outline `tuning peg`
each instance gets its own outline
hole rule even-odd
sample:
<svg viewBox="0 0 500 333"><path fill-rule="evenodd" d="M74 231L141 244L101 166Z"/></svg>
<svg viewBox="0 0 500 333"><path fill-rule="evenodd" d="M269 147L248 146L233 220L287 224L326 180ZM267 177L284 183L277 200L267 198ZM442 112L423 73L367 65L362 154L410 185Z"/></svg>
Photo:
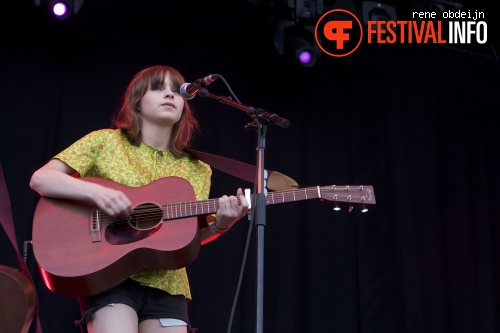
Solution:
<svg viewBox="0 0 500 333"><path fill-rule="evenodd" d="M337 203L333 209L335 211L340 211L341 209L338 205Z"/></svg>
<svg viewBox="0 0 500 333"><path fill-rule="evenodd" d="M364 213L368 212L368 208L367 207L363 205L361 208L361 212Z"/></svg>

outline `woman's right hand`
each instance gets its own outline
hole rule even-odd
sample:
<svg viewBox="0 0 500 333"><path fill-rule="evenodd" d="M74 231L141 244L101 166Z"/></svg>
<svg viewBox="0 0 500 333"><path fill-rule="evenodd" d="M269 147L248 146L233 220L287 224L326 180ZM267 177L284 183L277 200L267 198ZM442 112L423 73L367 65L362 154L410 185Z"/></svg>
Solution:
<svg viewBox="0 0 500 333"><path fill-rule="evenodd" d="M121 191L95 184L92 185L97 185L95 189L93 194L91 195L91 199L99 209L103 211L107 214L111 216L128 216L132 213L133 209L132 204L128 197Z"/></svg>
<svg viewBox="0 0 500 333"><path fill-rule="evenodd" d="M65 163L57 159L53 159L35 172L32 177L30 183L31 188L36 191L42 196L63 199L67 199L78 200L95 204L101 210L111 216L129 216L132 212L132 204L128 197L121 191L106 187L98 184L85 181L71 175L77 173L74 169Z"/></svg>

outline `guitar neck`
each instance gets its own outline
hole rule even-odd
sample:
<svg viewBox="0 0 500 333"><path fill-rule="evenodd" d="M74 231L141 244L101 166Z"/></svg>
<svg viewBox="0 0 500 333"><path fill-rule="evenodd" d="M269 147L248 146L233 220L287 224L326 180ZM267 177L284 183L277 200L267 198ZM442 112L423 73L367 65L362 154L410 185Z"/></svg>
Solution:
<svg viewBox="0 0 500 333"><path fill-rule="evenodd" d="M293 190L283 191L269 192L266 196L266 205L271 205L290 202L300 201L312 199L316 199L321 198L321 194L320 187L316 186L317 187L311 187ZM253 195L251 200L254 200Z"/></svg>
<svg viewBox="0 0 500 333"><path fill-rule="evenodd" d="M210 214L217 212L219 205L218 198L198 201L173 203L163 205L162 207L164 212L164 220L188 217L192 216ZM266 205L270 205L290 202L321 198L321 194L320 187L311 187L307 188L283 191L269 192L266 196ZM251 195L252 207L256 199L256 195Z"/></svg>

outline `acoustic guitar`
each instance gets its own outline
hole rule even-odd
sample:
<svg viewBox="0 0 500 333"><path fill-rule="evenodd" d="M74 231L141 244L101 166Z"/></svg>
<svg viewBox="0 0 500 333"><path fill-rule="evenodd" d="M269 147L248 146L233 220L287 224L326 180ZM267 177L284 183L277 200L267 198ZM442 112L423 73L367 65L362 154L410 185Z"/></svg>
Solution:
<svg viewBox="0 0 500 333"><path fill-rule="evenodd" d="M0 265L0 289L2 294L0 298L0 325L2 332L25 333L29 331L35 313L36 303L36 291L31 281L17 269L11 267Z"/></svg>
<svg viewBox="0 0 500 333"><path fill-rule="evenodd" d="M83 177L84 180L123 191L129 198L134 206L133 213L127 218L111 217L92 206L69 200L54 199L42 197L37 205L34 216L32 238L34 254L46 286L52 291L61 295L73 297L94 295L115 286L137 271L146 268L177 269L187 266L194 261L200 251L200 240L198 222L198 216L215 213L219 208L218 199L196 201L194 191L190 183L184 179L176 177L163 178L141 187L128 187L103 178ZM375 204L375 196L372 186L333 186L311 187L284 191L270 192L266 195L266 205L313 199L325 200L337 205L342 204L367 207ZM253 202L254 198L251 194L249 199Z"/></svg>

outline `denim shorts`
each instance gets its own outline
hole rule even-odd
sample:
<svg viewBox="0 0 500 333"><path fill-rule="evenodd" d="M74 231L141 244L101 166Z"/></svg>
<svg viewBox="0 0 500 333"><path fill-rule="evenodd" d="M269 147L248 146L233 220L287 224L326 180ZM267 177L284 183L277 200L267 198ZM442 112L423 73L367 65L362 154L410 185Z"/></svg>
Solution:
<svg viewBox="0 0 500 333"><path fill-rule="evenodd" d="M136 311L139 322L148 319L156 318L154 319L168 318L182 320L188 324L188 332L191 332L188 315L187 299L182 295L172 295L164 291L154 288L143 286L139 283L129 278L117 286L97 295L87 297L79 298L80 307L82 315L81 319L75 322L75 326L80 326L82 333L86 332L86 324L92 317L96 311L105 306L115 303L120 303L128 305Z"/></svg>

